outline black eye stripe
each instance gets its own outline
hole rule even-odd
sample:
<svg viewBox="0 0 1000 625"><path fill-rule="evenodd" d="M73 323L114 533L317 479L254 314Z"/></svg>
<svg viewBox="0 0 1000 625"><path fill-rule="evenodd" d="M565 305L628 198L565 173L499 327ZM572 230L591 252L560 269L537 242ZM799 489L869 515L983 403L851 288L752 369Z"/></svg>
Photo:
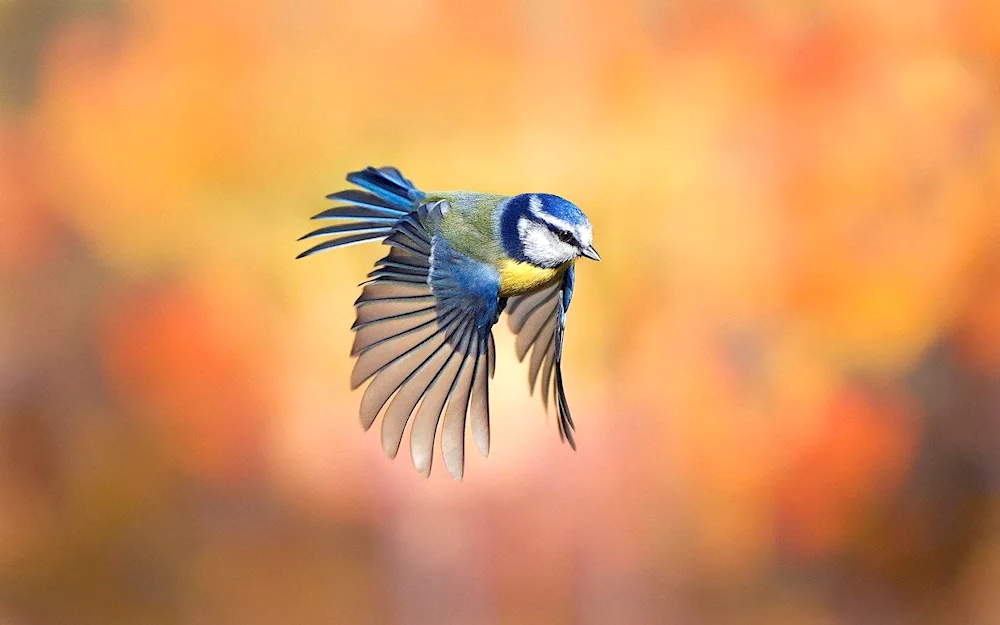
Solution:
<svg viewBox="0 0 1000 625"><path fill-rule="evenodd" d="M562 229L548 222L540 220L536 222L545 226L560 240L567 243L574 244L576 243L576 237L574 233L568 230Z"/></svg>
<svg viewBox="0 0 1000 625"><path fill-rule="evenodd" d="M564 230L549 222L532 215L529 219L538 224L544 226L551 232L561 241L578 247L578 242L575 233L569 230Z"/></svg>

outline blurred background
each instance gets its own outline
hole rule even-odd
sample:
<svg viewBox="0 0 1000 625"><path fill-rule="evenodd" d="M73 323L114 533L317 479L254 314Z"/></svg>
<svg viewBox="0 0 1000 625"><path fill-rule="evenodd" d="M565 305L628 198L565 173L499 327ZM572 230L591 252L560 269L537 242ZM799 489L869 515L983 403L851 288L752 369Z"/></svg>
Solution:
<svg viewBox="0 0 1000 625"><path fill-rule="evenodd" d="M0 624L539 623L813 624L1000 623L1000 5L990 0L702 1L541 0L476 4L455 0L372 0L361 4L296 0L0 0ZM356 413L361 394L349 390L352 301L380 246L357 247L296 262L301 236L348 171L368 165L397 165L422 188L561 193L590 214L603 263L581 263L567 335L566 383L578 428L579 452L560 444L555 423L530 396L505 323L498 326L492 457L471 456L461 485L438 466L427 481L402 457L383 458L377 433L363 434Z"/></svg>

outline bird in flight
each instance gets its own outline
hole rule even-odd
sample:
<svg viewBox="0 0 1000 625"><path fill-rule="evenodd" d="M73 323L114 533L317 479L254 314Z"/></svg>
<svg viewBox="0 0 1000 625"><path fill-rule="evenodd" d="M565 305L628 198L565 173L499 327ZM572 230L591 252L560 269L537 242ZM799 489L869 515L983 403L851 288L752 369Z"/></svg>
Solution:
<svg viewBox="0 0 1000 625"><path fill-rule="evenodd" d="M315 230L299 239L330 237L300 254L299 258L322 251L380 239L390 249L369 275L355 304L352 389L370 379L360 403L360 419L367 431L381 412L382 448L391 459L397 455L406 425L411 421L410 450L414 466L425 476L430 474L435 438L440 426L442 455L450 475L461 481L464 472L466 422L481 453L488 456L490 437L488 386L496 365L492 327L505 310L515 341L519 361L530 353L529 384L532 393L540 374L542 399L547 409L551 388L561 438L575 449L574 426L565 394L561 364L566 316L573 293L575 260L581 256L600 261L592 243L592 225L579 207L556 195L535 193L507 196L465 191L421 192L394 167L369 168L346 175L358 189L341 190L326 197L340 204L313 217L338 223Z"/></svg>

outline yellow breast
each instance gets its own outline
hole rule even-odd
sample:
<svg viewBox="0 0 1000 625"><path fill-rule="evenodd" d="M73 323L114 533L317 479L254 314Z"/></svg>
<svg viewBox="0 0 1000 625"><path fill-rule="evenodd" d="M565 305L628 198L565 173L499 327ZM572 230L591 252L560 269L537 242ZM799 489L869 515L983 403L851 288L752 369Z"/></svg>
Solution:
<svg viewBox="0 0 1000 625"><path fill-rule="evenodd" d="M510 297L534 291L558 278L565 271L564 267L549 269L537 267L528 263L519 262L509 259L504 259L500 264L498 269L500 278L500 297Z"/></svg>

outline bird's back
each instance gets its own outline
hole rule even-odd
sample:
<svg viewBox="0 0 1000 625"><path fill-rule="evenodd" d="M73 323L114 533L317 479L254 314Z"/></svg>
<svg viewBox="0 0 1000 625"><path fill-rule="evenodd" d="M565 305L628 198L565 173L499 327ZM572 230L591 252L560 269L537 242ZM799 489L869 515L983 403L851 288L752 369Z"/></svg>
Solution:
<svg viewBox="0 0 1000 625"><path fill-rule="evenodd" d="M494 265L501 255L502 251L494 233L494 215L500 204L507 197L503 196L465 191L437 192L429 193L426 202L444 200L448 202L448 207L441 220L439 226L441 233L456 250L472 258Z"/></svg>

